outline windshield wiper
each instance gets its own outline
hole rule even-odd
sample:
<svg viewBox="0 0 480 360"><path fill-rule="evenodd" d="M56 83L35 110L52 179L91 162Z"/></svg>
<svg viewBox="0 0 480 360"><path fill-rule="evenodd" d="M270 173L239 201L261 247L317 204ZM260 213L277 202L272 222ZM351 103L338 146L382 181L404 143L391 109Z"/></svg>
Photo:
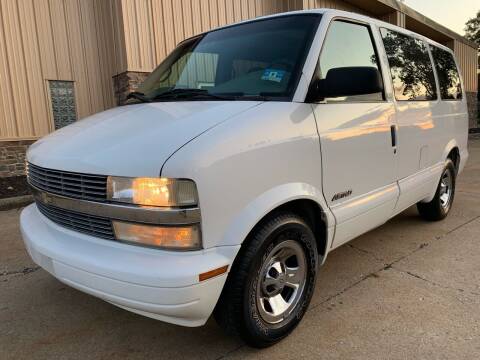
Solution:
<svg viewBox="0 0 480 360"><path fill-rule="evenodd" d="M216 93L210 93L205 89L191 89L173 89L165 91L153 97L152 100L156 100L159 101L167 99L196 99L198 100L204 98L204 99L225 100L236 100L259 101L268 101L272 99L266 94L261 93L258 95L248 95L242 92Z"/></svg>
<svg viewBox="0 0 480 360"><path fill-rule="evenodd" d="M135 91L136 92L132 92L127 95L127 100L131 99L135 99L140 101L143 102L151 102L151 99L147 98L144 93Z"/></svg>
<svg viewBox="0 0 480 360"><path fill-rule="evenodd" d="M252 101L270 101L271 99L271 98L262 94L258 94L260 95L240 95L236 98L240 99Z"/></svg>
<svg viewBox="0 0 480 360"><path fill-rule="evenodd" d="M208 90L202 89L172 89L163 92L153 97L152 100L155 101L171 99L196 99L203 98L207 99L224 100L234 100L235 98L234 96L217 94L209 93Z"/></svg>
<svg viewBox="0 0 480 360"><path fill-rule="evenodd" d="M142 93L138 92L134 92L129 95L129 97L137 99L144 102L175 100L221 100L225 101L230 100L265 101L272 100L268 96L261 93L258 95L246 95L242 92L216 93L210 93L207 89L184 88L175 88L173 89L166 90L152 97L147 97Z"/></svg>

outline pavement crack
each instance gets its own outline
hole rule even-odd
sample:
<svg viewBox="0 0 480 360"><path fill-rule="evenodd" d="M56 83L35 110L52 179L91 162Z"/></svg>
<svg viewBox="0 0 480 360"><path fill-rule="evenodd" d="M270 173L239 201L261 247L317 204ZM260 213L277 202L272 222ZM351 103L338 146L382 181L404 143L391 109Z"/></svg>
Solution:
<svg viewBox="0 0 480 360"><path fill-rule="evenodd" d="M452 287L445 285L439 283L426 278L420 275L407 270L403 270L396 267L392 267L392 269L396 271L410 276L428 283L434 286L449 290L452 290L463 293L467 293L476 296L480 296L480 293L473 292L464 290L464 289Z"/></svg>
<svg viewBox="0 0 480 360"><path fill-rule="evenodd" d="M429 246L429 243L422 243L414 250L405 255L398 258L389 263L388 266L390 268L395 264L407 258Z"/></svg>
<svg viewBox="0 0 480 360"><path fill-rule="evenodd" d="M22 269L21 270L5 271L1 273L0 272L0 277L3 277L12 275L16 275L20 274L25 275L35 272L41 268L38 266L35 267L25 267Z"/></svg>
<svg viewBox="0 0 480 360"><path fill-rule="evenodd" d="M376 271L374 271L364 276L363 276L357 281L342 289L336 293L330 296L324 300L319 303L309 307L308 311L312 310L326 303L330 302L337 297L345 293L351 289L355 287L364 281L370 278L374 277L378 277L378 273L386 269L384 267Z"/></svg>
<svg viewBox="0 0 480 360"><path fill-rule="evenodd" d="M391 266L407 258L426 247L430 244L426 242L421 244L414 250L405 255L398 258L394 260L387 264L384 259L377 257L374 253L359 247L352 244L346 244L351 248L368 255L375 260L384 264L386 268ZM479 219L480 219L480 215L479 215L463 223L439 236L435 237L435 240L439 240L454 232L467 225Z"/></svg>
<svg viewBox="0 0 480 360"><path fill-rule="evenodd" d="M342 289L321 302L310 307L309 310L312 310L331 301L341 295L358 285L367 279L374 277L378 277L378 273L391 269L405 273L408 275L430 283L433 285L447 289L454 290L465 293L466 291L462 289L451 288L431 281L411 272L401 270L393 266L396 264L429 246L429 243L422 243L417 248L403 256L400 257L388 263L378 257L370 251L357 247L351 244L346 244L350 247L358 251L368 255L377 261L383 264L383 267L364 276L359 280ZM437 240L441 239L450 234L480 218L479 215L448 231L444 234L435 238ZM476 296L480 296L480 294L473 292L466 292Z"/></svg>
<svg viewBox="0 0 480 360"><path fill-rule="evenodd" d="M328 297L328 298L321 302L312 306L310 306L308 311L312 310L331 301L337 297L345 293L351 289L355 287L364 281L370 278L375 278L379 276L378 274L384 271L388 270L392 268L394 264L406 258L423 249L429 245L428 243L423 243L418 247L414 250L407 254L389 263L385 263L383 260L379 260L383 265L383 267L370 273L366 275L361 277L361 279L357 281L342 289L336 293ZM367 251L353 246L354 245L348 244L353 248L359 251L369 254L370 256L374 256L373 254Z"/></svg>
<svg viewBox="0 0 480 360"><path fill-rule="evenodd" d="M347 244L349 247L357 251L365 254L371 257L375 260L385 265L387 265L384 260L384 259L378 257L373 253L369 251L353 245L354 244Z"/></svg>
<svg viewBox="0 0 480 360"><path fill-rule="evenodd" d="M442 238L445 237L445 236L450 234L463 227L475 221L480 218L480 215L479 215L464 223L448 231L443 235L438 238Z"/></svg>
<svg viewBox="0 0 480 360"><path fill-rule="evenodd" d="M216 358L215 360L219 360L224 359L233 353L239 350L244 347L245 347L245 344L242 344L233 349L228 351L224 354Z"/></svg>

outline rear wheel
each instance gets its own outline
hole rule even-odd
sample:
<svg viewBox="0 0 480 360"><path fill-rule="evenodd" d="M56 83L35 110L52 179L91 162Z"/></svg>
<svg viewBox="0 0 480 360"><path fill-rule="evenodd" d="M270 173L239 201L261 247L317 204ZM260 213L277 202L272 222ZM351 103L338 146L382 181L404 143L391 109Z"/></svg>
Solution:
<svg viewBox="0 0 480 360"><path fill-rule="evenodd" d="M455 192L456 172L455 165L449 158L446 163L439 182L435 196L431 202L425 203L418 203L417 207L420 214L424 219L431 221L438 221L444 219L448 214L453 203Z"/></svg>
<svg viewBox="0 0 480 360"><path fill-rule="evenodd" d="M273 345L289 334L298 324L305 313L313 293L315 285L318 255L314 235L303 219L293 213L283 212L273 216L258 227L242 247L233 266L218 305L215 310L215 317L219 323L227 332L237 334L250 345L259 348Z"/></svg>

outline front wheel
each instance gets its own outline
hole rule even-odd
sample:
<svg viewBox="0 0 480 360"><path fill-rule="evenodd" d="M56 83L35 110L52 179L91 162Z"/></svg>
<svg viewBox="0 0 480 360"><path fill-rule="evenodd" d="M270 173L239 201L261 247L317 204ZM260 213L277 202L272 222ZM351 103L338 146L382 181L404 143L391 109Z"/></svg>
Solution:
<svg viewBox="0 0 480 360"><path fill-rule="evenodd" d="M432 201L427 203L418 203L417 207L420 214L423 218L429 221L436 221L443 220L448 214L453 203L455 193L456 173L456 169L454 164L451 159L447 159L443 172L434 197Z"/></svg>
<svg viewBox="0 0 480 360"><path fill-rule="evenodd" d="M233 266L218 305L215 310L215 317L221 326L228 332L240 335L249 345L260 348L275 344L290 333L299 323L306 311L315 287L318 258L315 239L310 228L301 217L291 213L283 212L271 217L257 228L242 247Z"/></svg>

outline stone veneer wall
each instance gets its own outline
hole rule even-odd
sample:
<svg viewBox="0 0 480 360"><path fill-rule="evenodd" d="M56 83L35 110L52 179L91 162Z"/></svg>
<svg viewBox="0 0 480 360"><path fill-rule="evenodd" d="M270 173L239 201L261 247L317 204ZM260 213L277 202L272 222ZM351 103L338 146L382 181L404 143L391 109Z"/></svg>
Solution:
<svg viewBox="0 0 480 360"><path fill-rule="evenodd" d="M129 93L135 91L138 87L146 78L150 73L146 72L138 72L128 71L114 76L113 79L114 93L117 106L125 104L126 98Z"/></svg>
<svg viewBox="0 0 480 360"><path fill-rule="evenodd" d="M480 104L478 100L477 93L473 92L468 92L466 93L467 97L468 111L469 117L469 127L470 129L479 128L480 126Z"/></svg>
<svg viewBox="0 0 480 360"><path fill-rule="evenodd" d="M0 177L4 178L7 177L20 176L25 175L25 155L28 148L35 140L21 140L19 141L0 141Z"/></svg>

